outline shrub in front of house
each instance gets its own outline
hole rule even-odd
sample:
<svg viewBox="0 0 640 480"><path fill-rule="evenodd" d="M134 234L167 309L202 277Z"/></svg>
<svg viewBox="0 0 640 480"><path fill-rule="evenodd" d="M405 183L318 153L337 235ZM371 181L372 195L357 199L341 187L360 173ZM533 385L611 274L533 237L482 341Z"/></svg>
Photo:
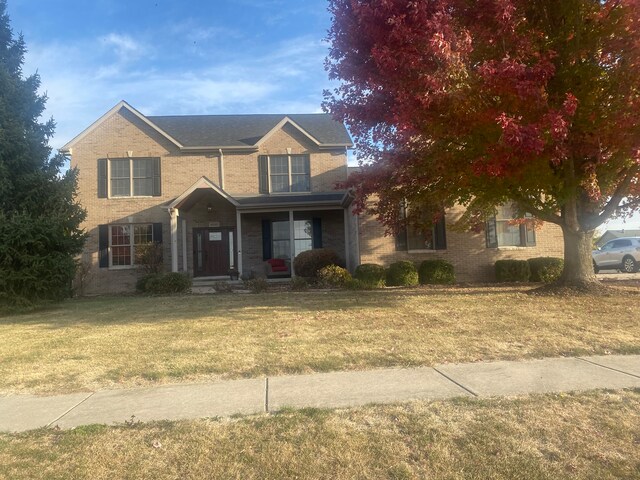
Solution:
<svg viewBox="0 0 640 480"><path fill-rule="evenodd" d="M262 277L255 277L244 281L245 288L249 290L254 293L260 293L265 292L269 289L269 284L266 278Z"/></svg>
<svg viewBox="0 0 640 480"><path fill-rule="evenodd" d="M140 291L150 294L165 294L184 293L189 291L192 285L192 280L186 273L170 272L169 273L155 274L147 275L138 280L136 287Z"/></svg>
<svg viewBox="0 0 640 480"><path fill-rule="evenodd" d="M513 260L499 260L495 262L495 274L497 282L528 282L530 277L530 270L529 263L525 260Z"/></svg>
<svg viewBox="0 0 640 480"><path fill-rule="evenodd" d="M317 278L318 272L323 268L330 265L342 265L342 261L336 252L331 249L324 248L305 251L296 256L294 260L294 265L295 275L308 278Z"/></svg>
<svg viewBox="0 0 640 480"><path fill-rule="evenodd" d="M431 260L426 260L421 263L419 269L418 269L419 283L423 285L430 284L451 284L455 283L455 279L454 268L452 264L442 259L435 259Z"/></svg>
<svg viewBox="0 0 640 480"><path fill-rule="evenodd" d="M348 270L337 265L331 265L324 267L318 271L317 280L320 285L326 287L334 287L341 288L345 286L347 281L349 281L352 277Z"/></svg>
<svg viewBox="0 0 640 480"><path fill-rule="evenodd" d="M557 280L561 276L564 266L564 261L562 258L552 257L538 257L536 258L532 258L527 260L530 270L530 281L535 282L551 283Z"/></svg>
<svg viewBox="0 0 640 480"><path fill-rule="evenodd" d="M346 281L344 287L348 290L355 290L353 291L362 290L371 290L379 288L385 285L374 284L365 282L356 278L351 278Z"/></svg>
<svg viewBox="0 0 640 480"><path fill-rule="evenodd" d="M413 286L418 285L419 277L415 265L409 261L399 261L391 264L389 267L386 274L386 286Z"/></svg>
<svg viewBox="0 0 640 480"><path fill-rule="evenodd" d="M379 288L385 286L386 274L386 270L382 265L374 264L362 264L355 268L354 279L371 288Z"/></svg>
<svg viewBox="0 0 640 480"><path fill-rule="evenodd" d="M308 290L309 286L309 283L307 279L303 277L296 276L292 278L290 282L290 286L291 290L296 291L304 291Z"/></svg>

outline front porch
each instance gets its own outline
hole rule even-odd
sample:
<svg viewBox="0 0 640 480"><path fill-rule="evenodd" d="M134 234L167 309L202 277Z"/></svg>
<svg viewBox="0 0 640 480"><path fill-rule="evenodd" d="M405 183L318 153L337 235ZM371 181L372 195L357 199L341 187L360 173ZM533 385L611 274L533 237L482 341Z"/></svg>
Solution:
<svg viewBox="0 0 640 480"><path fill-rule="evenodd" d="M204 177L167 206L170 216L171 246L170 250L171 270L175 272L185 272L197 279L206 278L215 281L230 279L230 275L237 274L240 278L263 277L278 278L295 276L293 260L300 252L318 248L330 248L341 256L346 266L351 267L356 259L350 247L354 242L353 219L348 210L349 199L344 192L335 192L314 194L242 197L230 195ZM286 269L267 266L269 261L279 266L286 265Z"/></svg>

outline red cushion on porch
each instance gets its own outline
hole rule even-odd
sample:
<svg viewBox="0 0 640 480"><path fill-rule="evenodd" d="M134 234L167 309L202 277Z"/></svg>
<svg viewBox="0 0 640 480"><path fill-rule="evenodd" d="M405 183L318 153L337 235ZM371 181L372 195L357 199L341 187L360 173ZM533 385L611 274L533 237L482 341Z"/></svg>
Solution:
<svg viewBox="0 0 640 480"><path fill-rule="evenodd" d="M288 271L288 267L285 265L281 266L272 266L272 271L275 272L284 272Z"/></svg>
<svg viewBox="0 0 640 480"><path fill-rule="evenodd" d="M272 267L272 270L276 271L276 269L277 268L282 267L286 270L287 268L284 260L282 259L271 259L267 261ZM277 270L278 271L284 271L282 270Z"/></svg>

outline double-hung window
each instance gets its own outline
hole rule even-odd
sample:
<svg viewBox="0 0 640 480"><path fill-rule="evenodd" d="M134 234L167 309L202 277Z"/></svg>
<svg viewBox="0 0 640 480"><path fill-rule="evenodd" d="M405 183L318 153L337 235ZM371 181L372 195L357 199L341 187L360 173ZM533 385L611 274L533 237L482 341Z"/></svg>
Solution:
<svg viewBox="0 0 640 480"><path fill-rule="evenodd" d="M120 267L131 266L135 264L135 250L136 246L150 243L154 241L153 234L153 224L142 224L140 225L109 225L109 232L110 260L110 267Z"/></svg>
<svg viewBox="0 0 640 480"><path fill-rule="evenodd" d="M531 221L533 217L529 214L525 214L525 222L516 222L517 213L511 205L503 205L498 207L496 216L488 220L486 226L486 242L488 248L493 248L505 246L527 247L536 245L535 231Z"/></svg>
<svg viewBox="0 0 640 480"><path fill-rule="evenodd" d="M271 223L272 251L273 258L290 258L290 238L289 221L275 221ZM313 248L312 221L310 220L294 220L294 257L300 253L309 250Z"/></svg>
<svg viewBox="0 0 640 480"><path fill-rule="evenodd" d="M98 198L112 198L138 196L160 196L160 158L112 158L112 159L98 159Z"/></svg>
<svg viewBox="0 0 640 480"><path fill-rule="evenodd" d="M425 220L421 226L417 226L409 225L398 233L395 240L397 251L403 251L414 252L438 250L446 250L446 236L445 217L443 212L440 219L435 222ZM405 216L406 212L403 206L401 215Z"/></svg>
<svg viewBox="0 0 640 480"><path fill-rule="evenodd" d="M306 192L310 192L310 162L309 155L261 155L259 158L259 167L260 193L283 193Z"/></svg>

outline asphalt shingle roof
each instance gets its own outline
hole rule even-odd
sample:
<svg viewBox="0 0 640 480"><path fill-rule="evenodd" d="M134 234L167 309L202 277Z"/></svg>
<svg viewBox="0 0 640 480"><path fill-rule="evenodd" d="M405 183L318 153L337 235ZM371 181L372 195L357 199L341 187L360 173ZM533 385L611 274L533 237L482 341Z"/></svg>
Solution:
<svg viewBox="0 0 640 480"><path fill-rule="evenodd" d="M287 116L289 118L322 144L329 145L351 145L352 141L344 125L336 121L328 114L256 114L252 115L196 115L174 116L147 116L146 118L186 147L246 147L254 145Z"/></svg>

